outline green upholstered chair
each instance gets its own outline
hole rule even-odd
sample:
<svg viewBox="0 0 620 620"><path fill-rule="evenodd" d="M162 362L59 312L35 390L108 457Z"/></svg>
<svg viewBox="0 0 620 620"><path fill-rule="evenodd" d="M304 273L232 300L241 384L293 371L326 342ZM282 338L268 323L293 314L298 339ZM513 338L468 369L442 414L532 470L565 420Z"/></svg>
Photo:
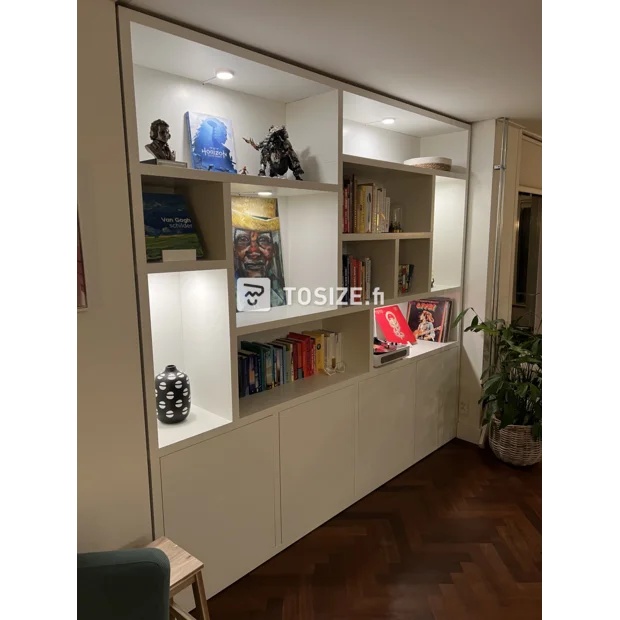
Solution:
<svg viewBox="0 0 620 620"><path fill-rule="evenodd" d="M170 563L165 553L157 549L146 548L77 554L77 620L169 620Z"/></svg>

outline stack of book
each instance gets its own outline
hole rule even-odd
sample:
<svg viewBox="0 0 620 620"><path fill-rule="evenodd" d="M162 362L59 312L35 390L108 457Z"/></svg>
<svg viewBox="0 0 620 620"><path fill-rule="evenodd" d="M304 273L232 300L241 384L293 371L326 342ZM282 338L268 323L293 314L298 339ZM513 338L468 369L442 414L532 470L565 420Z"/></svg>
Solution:
<svg viewBox="0 0 620 620"><path fill-rule="evenodd" d="M385 189L373 183L358 183L354 174L350 179L345 179L343 193L343 221L342 229L343 233L388 233L390 217L390 199L386 194Z"/></svg>
<svg viewBox="0 0 620 620"><path fill-rule="evenodd" d="M324 330L316 330L299 333L291 332L285 337L266 343L247 341L241 341L238 356L238 368L239 396L242 397L272 389L278 386L307 378L319 373L331 374L342 369L343 334Z"/></svg>
<svg viewBox="0 0 620 620"><path fill-rule="evenodd" d="M414 266L413 264L400 264L398 271L398 293L399 295L411 293L412 289L413 280Z"/></svg>
<svg viewBox="0 0 620 620"><path fill-rule="evenodd" d="M371 284L372 262L368 257L361 259L356 258L350 255L343 255L343 287L349 290L344 299L348 303L355 301L369 301L372 288ZM351 290L354 288L358 289L354 297Z"/></svg>

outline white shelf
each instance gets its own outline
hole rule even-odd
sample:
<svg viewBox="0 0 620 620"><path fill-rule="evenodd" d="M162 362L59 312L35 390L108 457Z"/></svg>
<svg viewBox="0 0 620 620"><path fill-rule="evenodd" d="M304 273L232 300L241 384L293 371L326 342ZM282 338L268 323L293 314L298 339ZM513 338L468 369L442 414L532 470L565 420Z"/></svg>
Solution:
<svg viewBox="0 0 620 620"><path fill-rule="evenodd" d="M341 385L360 375L345 372L332 375L317 374L306 379L302 379L283 385L278 386L266 391L246 396L239 399L239 410L240 418L244 418L264 411L273 407L277 407L308 395L321 392L326 389Z"/></svg>
<svg viewBox="0 0 620 620"><path fill-rule="evenodd" d="M158 439L158 443L160 450L182 441L201 435L225 425L230 424L231 420L224 418L204 409L192 404L190 409L190 413L186 420L182 422L174 424L168 424L157 421Z"/></svg>
<svg viewBox="0 0 620 620"><path fill-rule="evenodd" d="M232 194L254 194L259 191L272 191L275 197L294 196L308 194L339 191L339 186L334 184L265 177L198 170L187 168L180 168L171 166L144 164L140 163L138 167L140 174L144 177L165 180L198 181L225 183L230 183Z"/></svg>
<svg viewBox="0 0 620 620"><path fill-rule="evenodd" d="M370 308L370 304L366 305L346 306L302 306L294 304L273 308L266 312L242 312L236 314L237 336L241 336L286 327L290 327L305 322L322 320L323 319L358 312Z"/></svg>
<svg viewBox="0 0 620 620"><path fill-rule="evenodd" d="M151 274L164 273L173 273L193 271L199 271L212 270L227 269L229 262L222 260L202 260L193 260L158 262L147 262L147 273Z"/></svg>
<svg viewBox="0 0 620 620"><path fill-rule="evenodd" d="M415 345L410 347L410 352L406 359L412 359L430 355L439 351L451 348L458 347L459 343L455 341L440 343L418 340Z"/></svg>
<svg viewBox="0 0 620 620"><path fill-rule="evenodd" d="M436 284L431 288L432 293L441 292L453 292L460 289L460 284Z"/></svg>
<svg viewBox="0 0 620 620"><path fill-rule="evenodd" d="M405 232L403 233L342 233L341 236L343 241L365 241L384 240L407 239L428 239L432 238L432 233L428 232Z"/></svg>
<svg viewBox="0 0 620 620"><path fill-rule="evenodd" d="M343 162L346 163L376 168L416 174L444 177L467 180L467 173L461 172L451 172L439 170L415 167L413 166L386 161L344 154L343 157Z"/></svg>

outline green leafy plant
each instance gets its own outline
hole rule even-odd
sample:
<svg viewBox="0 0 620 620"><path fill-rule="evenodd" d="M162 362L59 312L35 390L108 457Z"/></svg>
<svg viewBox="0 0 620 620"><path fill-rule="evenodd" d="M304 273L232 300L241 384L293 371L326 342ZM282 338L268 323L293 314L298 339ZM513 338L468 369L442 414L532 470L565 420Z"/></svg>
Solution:
<svg viewBox="0 0 620 620"><path fill-rule="evenodd" d="M536 334L524 327L518 325L518 320L508 324L504 319L487 320L482 321L472 308L467 308L458 315L453 324L457 326L471 309L475 314L469 326L465 328L465 332L483 333L491 338L494 352L491 363L481 374L482 396L479 401L483 408L484 415L483 422L488 425L493 415L500 421L500 429L510 425L531 426L532 437L537 440L542 438L542 334Z"/></svg>

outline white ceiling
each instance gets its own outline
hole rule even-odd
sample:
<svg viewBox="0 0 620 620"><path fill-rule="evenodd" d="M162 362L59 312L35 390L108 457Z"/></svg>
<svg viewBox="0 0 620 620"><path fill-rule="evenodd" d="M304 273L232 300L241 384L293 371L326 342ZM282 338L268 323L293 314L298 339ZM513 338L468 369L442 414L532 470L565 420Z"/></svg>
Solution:
<svg viewBox="0 0 620 620"><path fill-rule="evenodd" d="M198 28L207 32L386 94L469 122L504 116L522 119L541 119L541 0L377 0L176 0L134 0L129 4Z"/></svg>
<svg viewBox="0 0 620 620"><path fill-rule="evenodd" d="M234 79L226 81L215 79L212 84L271 100L287 103L329 91L330 87L212 48L200 44L192 41L134 23L131 28L132 34L132 57L135 64L202 82L213 78L217 69L229 69L234 71Z"/></svg>

